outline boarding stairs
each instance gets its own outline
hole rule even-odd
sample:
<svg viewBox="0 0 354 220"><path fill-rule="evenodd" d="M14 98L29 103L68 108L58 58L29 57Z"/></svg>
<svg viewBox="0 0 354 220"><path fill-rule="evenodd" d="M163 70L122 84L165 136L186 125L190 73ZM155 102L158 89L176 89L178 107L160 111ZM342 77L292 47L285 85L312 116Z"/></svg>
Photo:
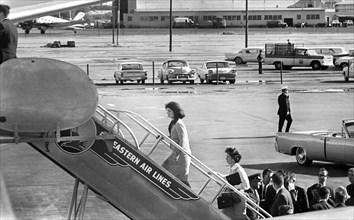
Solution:
<svg viewBox="0 0 354 220"><path fill-rule="evenodd" d="M13 143L26 142L75 178L75 182L71 201L68 212L67 219L84 219L85 208L89 190L93 191L100 198L109 203L129 218L134 219L230 219L230 217L223 214L216 206L216 200L219 195L226 187L231 189L247 201L247 208L257 213L260 218L271 217L268 213L231 185L221 176L212 170L194 156L187 152L157 128L139 115L131 111L112 109L107 110L98 104L96 112L90 121L83 125L67 131L60 131L40 135L14 134ZM189 155L192 159L189 177L191 184L191 189L160 166L163 158L170 154L170 144ZM192 181L194 176L198 181ZM80 185L84 187L80 190Z"/></svg>

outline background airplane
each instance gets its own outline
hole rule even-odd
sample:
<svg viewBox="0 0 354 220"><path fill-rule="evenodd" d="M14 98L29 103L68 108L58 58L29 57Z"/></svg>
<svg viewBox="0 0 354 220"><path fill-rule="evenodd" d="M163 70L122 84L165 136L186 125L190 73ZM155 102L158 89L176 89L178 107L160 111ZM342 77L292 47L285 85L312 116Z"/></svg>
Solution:
<svg viewBox="0 0 354 220"><path fill-rule="evenodd" d="M79 29L83 29L87 27L88 27L90 22L86 19L85 18L85 13L81 12L79 12L75 17L73 20L68 20L52 16L46 16L42 17L32 20L21 22L19 24L20 27L24 30L26 34L29 34L30 30L34 27L36 27L40 30L41 34L45 34L45 31L49 28L63 28L71 30Z"/></svg>
<svg viewBox="0 0 354 220"><path fill-rule="evenodd" d="M10 6L10 10L9 19L16 23L35 19L44 16L51 15L57 13L68 11L74 9L81 8L86 6L98 4L113 1L111 0L69 0L71 1L65 0L25 0L27 1L19 0L0 0L0 4L6 4Z"/></svg>

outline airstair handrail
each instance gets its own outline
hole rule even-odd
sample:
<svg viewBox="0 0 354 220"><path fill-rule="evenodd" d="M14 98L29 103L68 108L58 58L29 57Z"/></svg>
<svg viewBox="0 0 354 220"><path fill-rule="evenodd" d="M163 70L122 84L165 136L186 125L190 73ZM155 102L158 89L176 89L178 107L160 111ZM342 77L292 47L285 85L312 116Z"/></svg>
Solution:
<svg viewBox="0 0 354 220"><path fill-rule="evenodd" d="M115 112L120 114L123 113L134 121L145 130L149 132L155 136L155 138L162 138L162 142L167 145L171 144L175 147L189 156L193 159L191 164L200 171L207 177L215 182L222 187L210 203L213 203L222 190L227 187L232 190L236 193L241 197L247 201L246 206L253 211L259 215L260 217L265 218L264 213L268 217L273 217L263 209L257 204L238 190L228 182L225 178L221 176L216 172L212 170L193 155L185 150L170 138L149 122L141 116L131 111L126 110L110 109L106 109L99 105L98 104L98 109L102 110L105 114L100 113L101 116L105 116L104 114L108 115L120 123L123 121L121 120L111 113L110 111ZM137 139L131 129L125 124L125 128L129 131L133 138L136 143L135 143L139 148L139 144ZM146 124L146 125L142 124L139 120L140 120ZM199 164L194 164L193 160L197 162ZM203 167L208 172L205 172L202 168ZM112 123L116 123L112 121ZM205 188L205 186L202 187Z"/></svg>
<svg viewBox="0 0 354 220"><path fill-rule="evenodd" d="M113 125L111 129L111 132L113 132L114 128L117 124L116 122L117 122L118 122L124 126L131 135L134 141L137 148L139 149L139 145L138 141L135 136L132 130L121 120L105 109L101 106L99 105L98 107L102 110L103 110L104 114L100 112L99 111L95 111L98 112L101 116L105 117L107 116L103 115L105 114L109 115L110 116L116 120L117 121L115 122L113 121L112 120ZM108 120L108 119L109 118L105 119ZM119 128L118 131L119 133Z"/></svg>

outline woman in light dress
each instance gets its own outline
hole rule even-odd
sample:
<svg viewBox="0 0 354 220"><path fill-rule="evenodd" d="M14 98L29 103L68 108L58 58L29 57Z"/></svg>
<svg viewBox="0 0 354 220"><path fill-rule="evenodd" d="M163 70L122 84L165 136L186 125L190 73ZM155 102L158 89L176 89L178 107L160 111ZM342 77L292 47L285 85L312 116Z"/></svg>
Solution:
<svg viewBox="0 0 354 220"><path fill-rule="evenodd" d="M249 180L247 175L245 171L239 163L242 157L238 150L236 148L232 147L227 147L225 151L226 155L226 160L230 167L229 175L237 173L239 174L241 180L240 184L234 186L239 192L244 193L244 191L250 188ZM240 197L241 202L238 202L234 203L232 207L228 208L222 209L222 212L230 217L230 218L240 220L245 220L247 219L246 212L246 200ZM232 190L228 188L224 191L228 192L232 192Z"/></svg>
<svg viewBox="0 0 354 220"><path fill-rule="evenodd" d="M171 118L171 121L168 127L170 138L180 146L187 152L191 154L189 143L188 135L186 127L182 120L185 116L184 112L180 106L177 102L170 102L165 105L166 110L168 118ZM170 147L172 151L171 153L162 164L162 168L163 167L188 186L191 187L188 181L188 177L191 160L190 156L189 156L184 152L175 147L171 143Z"/></svg>

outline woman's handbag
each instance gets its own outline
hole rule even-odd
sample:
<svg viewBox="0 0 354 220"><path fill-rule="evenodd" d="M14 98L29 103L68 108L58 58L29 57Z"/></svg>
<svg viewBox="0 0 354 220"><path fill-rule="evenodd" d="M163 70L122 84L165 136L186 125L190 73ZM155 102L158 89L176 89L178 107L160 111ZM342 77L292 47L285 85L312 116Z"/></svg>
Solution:
<svg viewBox="0 0 354 220"><path fill-rule="evenodd" d="M218 197L217 198L217 204L219 209L223 209L225 208L232 207L233 205L233 204L241 202L241 198L238 194L234 192L230 192L226 193L224 192Z"/></svg>
<svg viewBox="0 0 354 220"><path fill-rule="evenodd" d="M232 207L234 202L233 203L233 199L230 193L222 193L218 198L217 196L217 201L218 209L222 209Z"/></svg>

